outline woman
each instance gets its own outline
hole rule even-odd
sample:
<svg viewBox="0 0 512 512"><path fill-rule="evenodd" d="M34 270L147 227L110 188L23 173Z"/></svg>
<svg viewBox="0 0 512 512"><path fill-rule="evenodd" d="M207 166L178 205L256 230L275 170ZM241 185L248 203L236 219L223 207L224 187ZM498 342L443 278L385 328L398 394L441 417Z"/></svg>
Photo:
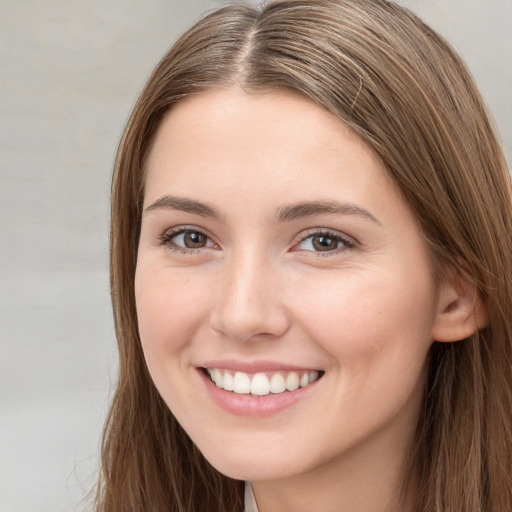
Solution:
<svg viewBox="0 0 512 512"><path fill-rule="evenodd" d="M120 376L103 439L103 470L97 497L97 511L239 511L245 509L348 511L509 511L512 504L512 269L510 177L481 99L466 68L445 41L404 8L382 0L276 0L259 9L240 4L221 8L190 29L159 63L135 106L119 149L112 189L111 284L120 356Z"/></svg>

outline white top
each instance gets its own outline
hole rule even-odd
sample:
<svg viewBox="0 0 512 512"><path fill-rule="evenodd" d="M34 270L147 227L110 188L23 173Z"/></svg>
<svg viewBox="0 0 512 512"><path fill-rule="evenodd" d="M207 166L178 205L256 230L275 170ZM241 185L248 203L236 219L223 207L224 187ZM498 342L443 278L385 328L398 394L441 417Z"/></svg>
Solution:
<svg viewBox="0 0 512 512"><path fill-rule="evenodd" d="M247 481L245 485L244 504L244 512L258 512L258 510L254 495L251 486Z"/></svg>

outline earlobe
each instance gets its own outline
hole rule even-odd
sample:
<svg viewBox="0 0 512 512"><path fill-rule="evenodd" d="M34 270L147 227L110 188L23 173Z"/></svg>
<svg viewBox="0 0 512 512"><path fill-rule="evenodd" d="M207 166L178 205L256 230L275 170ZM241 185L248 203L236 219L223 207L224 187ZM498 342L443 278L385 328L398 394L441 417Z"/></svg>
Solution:
<svg viewBox="0 0 512 512"><path fill-rule="evenodd" d="M458 273L451 271L440 286L438 310L432 331L432 337L434 341L443 342L453 342L462 340L470 336L480 329L484 328L488 323L487 313L475 286Z"/></svg>

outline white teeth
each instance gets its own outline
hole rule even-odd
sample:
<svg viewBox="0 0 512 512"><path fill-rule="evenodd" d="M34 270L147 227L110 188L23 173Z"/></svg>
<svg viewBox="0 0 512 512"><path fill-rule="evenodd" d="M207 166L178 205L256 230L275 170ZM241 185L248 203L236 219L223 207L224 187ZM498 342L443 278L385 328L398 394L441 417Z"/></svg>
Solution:
<svg viewBox="0 0 512 512"><path fill-rule="evenodd" d="M223 385L223 389L224 389L228 391L233 391L234 389L234 379L232 375L228 372L225 372L224 375Z"/></svg>
<svg viewBox="0 0 512 512"><path fill-rule="evenodd" d="M285 382L286 388L289 391L293 391L299 388L300 382L298 374L295 372L290 372L287 377Z"/></svg>
<svg viewBox="0 0 512 512"><path fill-rule="evenodd" d="M319 372L317 371L311 371L309 374L309 383L315 382L319 377ZM225 376L226 378L226 375Z"/></svg>
<svg viewBox="0 0 512 512"><path fill-rule="evenodd" d="M268 377L263 373L258 373L253 376L251 383L251 394L256 395L262 396L270 394L270 383Z"/></svg>
<svg viewBox="0 0 512 512"><path fill-rule="evenodd" d="M212 379L219 388L222 388L223 386L223 376L222 372L218 369L214 369L213 372Z"/></svg>
<svg viewBox="0 0 512 512"><path fill-rule="evenodd" d="M270 381L270 391L273 393L281 393L285 391L286 387L284 378L281 373L277 373L272 376L272 377Z"/></svg>
<svg viewBox="0 0 512 512"><path fill-rule="evenodd" d="M261 372L257 373L252 376L244 372L237 372L233 375L229 371L216 368L208 368L207 372L216 386L227 391L232 391L238 394L249 394L259 396L264 396L271 393L278 394L287 391L295 391L300 387L304 387L313 382L319 379L320 373L314 370L300 374L294 371L287 373L286 379L281 372L274 373L270 379L266 373Z"/></svg>
<svg viewBox="0 0 512 512"><path fill-rule="evenodd" d="M233 379L233 392L240 394L249 394L251 390L251 381L249 377L246 373L240 372L236 372Z"/></svg>

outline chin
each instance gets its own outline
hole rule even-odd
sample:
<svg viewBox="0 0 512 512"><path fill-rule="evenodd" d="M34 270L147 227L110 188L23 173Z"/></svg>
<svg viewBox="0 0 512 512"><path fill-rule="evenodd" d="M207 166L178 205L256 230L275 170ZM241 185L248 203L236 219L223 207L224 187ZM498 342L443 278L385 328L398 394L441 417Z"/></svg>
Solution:
<svg viewBox="0 0 512 512"><path fill-rule="evenodd" d="M217 471L230 478L246 481L258 481L279 479L291 476L294 474L301 472L299 461L293 460L279 455L274 452L268 452L264 453L260 450L257 454L241 454L239 450L233 449L230 453L222 452L207 450L207 453L202 452L205 457L208 461Z"/></svg>
<svg viewBox="0 0 512 512"><path fill-rule="evenodd" d="M221 461L220 464L215 464L209 461L215 469L227 477L238 480L247 481L262 481L273 480L291 476L290 472L290 468L278 467L271 466L263 467L260 465L253 462L233 461Z"/></svg>

